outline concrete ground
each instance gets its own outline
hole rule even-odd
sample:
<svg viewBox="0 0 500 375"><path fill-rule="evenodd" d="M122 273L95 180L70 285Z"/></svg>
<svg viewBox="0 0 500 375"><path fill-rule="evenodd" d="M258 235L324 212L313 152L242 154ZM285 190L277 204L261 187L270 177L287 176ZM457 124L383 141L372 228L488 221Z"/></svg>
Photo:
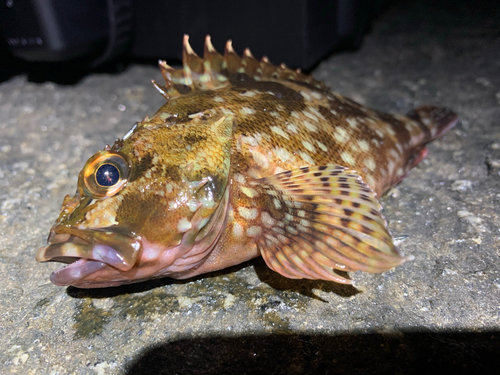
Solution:
<svg viewBox="0 0 500 375"><path fill-rule="evenodd" d="M500 346L500 30L498 9L469 2L424 0L396 3L376 21L359 51L331 55L312 73L334 90L380 110L403 113L426 102L455 109L461 120L454 130L429 146L429 156L400 184L381 200L393 235L410 235L401 248L416 259L382 275L351 273L355 286L342 286L329 282L288 280L270 271L261 259L189 281L160 280L124 287L96 290L55 287L47 278L58 264L37 264L34 259L35 250L43 244L65 194L73 194L79 170L90 155L125 134L133 123L154 112L164 101L149 83L150 78L161 79L156 67L132 65L120 74L91 74L72 86L49 82L33 83L24 75L14 76L0 84L0 295L0 373L37 374L362 374L370 373L415 374L425 372L491 373L498 371ZM234 45L240 54L245 46Z"/></svg>

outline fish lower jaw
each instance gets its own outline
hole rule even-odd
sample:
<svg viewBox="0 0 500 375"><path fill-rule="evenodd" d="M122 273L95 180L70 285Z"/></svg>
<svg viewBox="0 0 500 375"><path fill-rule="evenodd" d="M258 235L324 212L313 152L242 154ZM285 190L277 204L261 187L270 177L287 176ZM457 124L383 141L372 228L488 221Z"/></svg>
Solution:
<svg viewBox="0 0 500 375"><path fill-rule="evenodd" d="M92 274L108 266L105 263L98 261L86 259L81 258L81 259L75 261L54 272L50 276L50 281L54 284L58 286L68 286L74 284Z"/></svg>

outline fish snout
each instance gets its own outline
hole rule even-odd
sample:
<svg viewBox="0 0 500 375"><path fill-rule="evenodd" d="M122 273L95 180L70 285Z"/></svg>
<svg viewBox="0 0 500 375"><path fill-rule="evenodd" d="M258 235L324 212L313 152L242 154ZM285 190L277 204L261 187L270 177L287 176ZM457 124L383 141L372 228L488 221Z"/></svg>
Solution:
<svg viewBox="0 0 500 375"><path fill-rule="evenodd" d="M125 272L133 268L138 258L141 247L140 239L112 232L106 232L59 227L51 230L48 241L49 245L41 247L37 252L36 257L37 262L57 262L66 263L66 266L52 273L50 278L53 283L60 286L71 285L99 270L108 267Z"/></svg>

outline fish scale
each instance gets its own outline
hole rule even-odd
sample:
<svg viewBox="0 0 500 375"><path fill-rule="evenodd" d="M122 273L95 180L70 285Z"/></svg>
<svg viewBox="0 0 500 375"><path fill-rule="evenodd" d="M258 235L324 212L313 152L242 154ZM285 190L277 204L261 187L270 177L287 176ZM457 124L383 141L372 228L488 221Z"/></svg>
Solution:
<svg viewBox="0 0 500 375"><path fill-rule="evenodd" d="M448 109L426 106L415 109L406 116L385 114L361 105L329 90L322 82L284 65L273 66L266 57L256 60L247 48L239 58L228 40L223 56L218 53L206 37L203 59L196 55L184 36L183 68L176 70L161 60L159 64L166 85L152 82L167 101L157 112L132 128L123 139L91 157L80 174L75 197L65 197L60 215L50 232L48 245L39 249L36 259L41 262L56 261L69 264L51 275L51 281L58 285L73 285L87 288L112 286L166 276L182 279L228 267L261 255L271 269L289 278L322 279L347 284L352 280L334 271L384 272L412 258L403 255L395 245L377 199L427 155L425 144L442 135L456 123L458 117ZM119 172L114 177L100 178L110 170Z"/></svg>

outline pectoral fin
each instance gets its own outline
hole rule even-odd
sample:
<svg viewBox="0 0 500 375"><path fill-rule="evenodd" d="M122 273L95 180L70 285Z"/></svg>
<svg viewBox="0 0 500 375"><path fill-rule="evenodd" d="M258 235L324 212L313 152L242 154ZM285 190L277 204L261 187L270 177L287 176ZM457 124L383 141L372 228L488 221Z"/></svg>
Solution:
<svg viewBox="0 0 500 375"><path fill-rule="evenodd" d="M291 278L324 279L346 284L351 282L335 273L332 269L347 271L360 270L373 273L384 272L410 259L398 252L381 213L381 207L373 192L354 171L340 166L313 166L284 172L268 177L255 180L250 185L259 192L262 228L261 234L257 240L263 257L269 267L284 276Z"/></svg>

